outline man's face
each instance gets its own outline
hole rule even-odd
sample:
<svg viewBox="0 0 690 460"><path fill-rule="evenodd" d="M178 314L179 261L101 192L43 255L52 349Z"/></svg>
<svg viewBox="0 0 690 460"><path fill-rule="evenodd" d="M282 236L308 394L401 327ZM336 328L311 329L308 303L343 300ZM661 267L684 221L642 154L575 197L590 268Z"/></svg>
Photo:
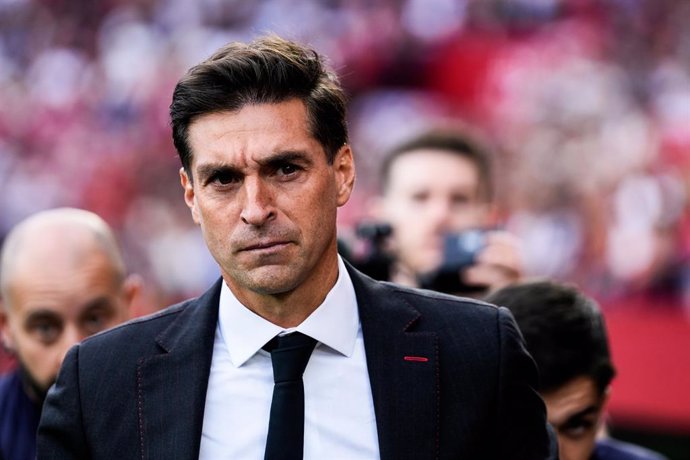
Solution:
<svg viewBox="0 0 690 460"><path fill-rule="evenodd" d="M0 318L4 342L15 354L37 392L44 393L54 381L65 354L70 347L86 337L122 322L128 318L128 310L132 294L122 282L118 281L107 258L101 254L95 254L78 265L49 260L43 267L35 267L29 271L22 270L12 275Z"/></svg>
<svg viewBox="0 0 690 460"><path fill-rule="evenodd" d="M599 394L598 390L592 378L588 377L578 377L556 390L542 395L546 405L548 421L554 428L558 435L560 460L588 460L593 452L597 432L600 426L601 418L606 397Z"/></svg>
<svg viewBox="0 0 690 460"><path fill-rule="evenodd" d="M388 187L383 196L378 217L391 225L393 230L393 248L401 265L413 273L418 274L434 269L442 260L444 234L457 232L471 228L485 226L488 218L488 206L481 196L478 169L472 161L457 154L441 150L419 150L404 153L391 165Z"/></svg>
<svg viewBox="0 0 690 460"><path fill-rule="evenodd" d="M210 251L220 266L224 279L241 301L256 295L278 295L291 292L301 286L318 286L327 271L336 269L336 209L348 201L354 180L354 164L349 146L340 148L332 165L328 164L323 147L310 133L306 109L300 100L292 99L281 103L248 105L237 111L203 115L193 122L189 129L189 141L193 157L191 165L192 179L182 170L181 179L185 192L185 199L201 229Z"/></svg>

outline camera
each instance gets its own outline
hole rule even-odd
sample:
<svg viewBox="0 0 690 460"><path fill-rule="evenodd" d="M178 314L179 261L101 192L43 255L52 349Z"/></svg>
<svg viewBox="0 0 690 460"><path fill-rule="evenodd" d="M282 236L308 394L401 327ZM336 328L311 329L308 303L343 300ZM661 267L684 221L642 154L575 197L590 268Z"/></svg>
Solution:
<svg viewBox="0 0 690 460"><path fill-rule="evenodd" d="M356 268L365 274L377 280L389 280L393 259L386 248L387 240L393 231L389 224L376 222L362 222L357 225L355 231L355 239L347 243L341 239L338 240L338 252Z"/></svg>
<svg viewBox="0 0 690 460"><path fill-rule="evenodd" d="M464 293L482 290L487 286L479 285L470 285L463 282L461 275L462 271L476 262L477 254L486 246L486 229L471 229L459 233L445 235L444 240L443 258L439 267L418 277L418 282L420 287L446 293Z"/></svg>
<svg viewBox="0 0 690 460"><path fill-rule="evenodd" d="M417 280L420 287L441 292L457 294L470 293L482 290L487 286L477 285L469 285L463 282L461 275L462 270L476 263L476 256L486 245L486 229L471 229L457 233L447 234L444 238L442 263L432 271L420 275ZM387 241L392 233L391 225L375 222L364 222L356 226L356 239L348 244L339 239L339 252L359 270L375 279L382 280L389 280L392 266L395 260L388 250Z"/></svg>

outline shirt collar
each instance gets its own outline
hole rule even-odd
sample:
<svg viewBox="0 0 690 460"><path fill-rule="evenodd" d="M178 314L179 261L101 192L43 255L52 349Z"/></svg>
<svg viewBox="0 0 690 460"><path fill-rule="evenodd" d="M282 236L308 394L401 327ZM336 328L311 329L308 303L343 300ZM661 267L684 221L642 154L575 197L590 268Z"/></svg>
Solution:
<svg viewBox="0 0 690 460"><path fill-rule="evenodd" d="M353 354L359 327L359 317L354 287L342 259L338 256L338 279L320 306L298 326L287 330L266 320L242 305L232 293L225 282L222 283L219 308L219 331L227 347L232 364L237 368L243 364L257 352L271 339L280 333L298 331L310 336L323 344L348 357Z"/></svg>

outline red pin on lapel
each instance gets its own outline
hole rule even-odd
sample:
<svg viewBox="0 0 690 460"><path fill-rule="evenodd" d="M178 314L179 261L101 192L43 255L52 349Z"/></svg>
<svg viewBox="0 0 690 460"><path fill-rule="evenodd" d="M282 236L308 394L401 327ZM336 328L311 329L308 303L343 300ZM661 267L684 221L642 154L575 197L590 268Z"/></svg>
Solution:
<svg viewBox="0 0 690 460"><path fill-rule="evenodd" d="M418 356L404 356L404 358L402 358L406 361L417 362L427 362L430 360L426 357Z"/></svg>

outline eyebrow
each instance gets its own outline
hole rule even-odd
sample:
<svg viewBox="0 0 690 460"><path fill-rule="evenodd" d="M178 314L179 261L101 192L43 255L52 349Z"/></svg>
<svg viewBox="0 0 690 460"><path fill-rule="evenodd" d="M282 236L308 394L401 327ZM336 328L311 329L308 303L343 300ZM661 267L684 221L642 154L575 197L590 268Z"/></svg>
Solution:
<svg viewBox="0 0 690 460"><path fill-rule="evenodd" d="M285 151L281 151L258 160L257 162L262 168L269 167L275 167L285 163L295 162L296 163L303 163L309 165L313 162L309 157L306 152L299 150L289 150ZM238 168L226 163L209 163L200 165L196 168L197 176L202 182L206 179L220 173L236 175L240 177L245 174Z"/></svg>
<svg viewBox="0 0 690 460"><path fill-rule="evenodd" d="M61 320L61 315L50 309L41 309L30 312L25 319L25 323L37 320L52 319Z"/></svg>
<svg viewBox="0 0 690 460"><path fill-rule="evenodd" d="M198 166L196 171L198 179L203 182L208 178L220 173L238 175L242 175L239 169L234 167L227 164L218 163L216 164L205 164Z"/></svg>
<svg viewBox="0 0 690 460"><path fill-rule="evenodd" d="M260 160L258 162L262 167L267 166L273 166L286 163L293 162L300 162L310 164L313 162L309 157L306 152L297 150L289 150L287 151L281 151Z"/></svg>

